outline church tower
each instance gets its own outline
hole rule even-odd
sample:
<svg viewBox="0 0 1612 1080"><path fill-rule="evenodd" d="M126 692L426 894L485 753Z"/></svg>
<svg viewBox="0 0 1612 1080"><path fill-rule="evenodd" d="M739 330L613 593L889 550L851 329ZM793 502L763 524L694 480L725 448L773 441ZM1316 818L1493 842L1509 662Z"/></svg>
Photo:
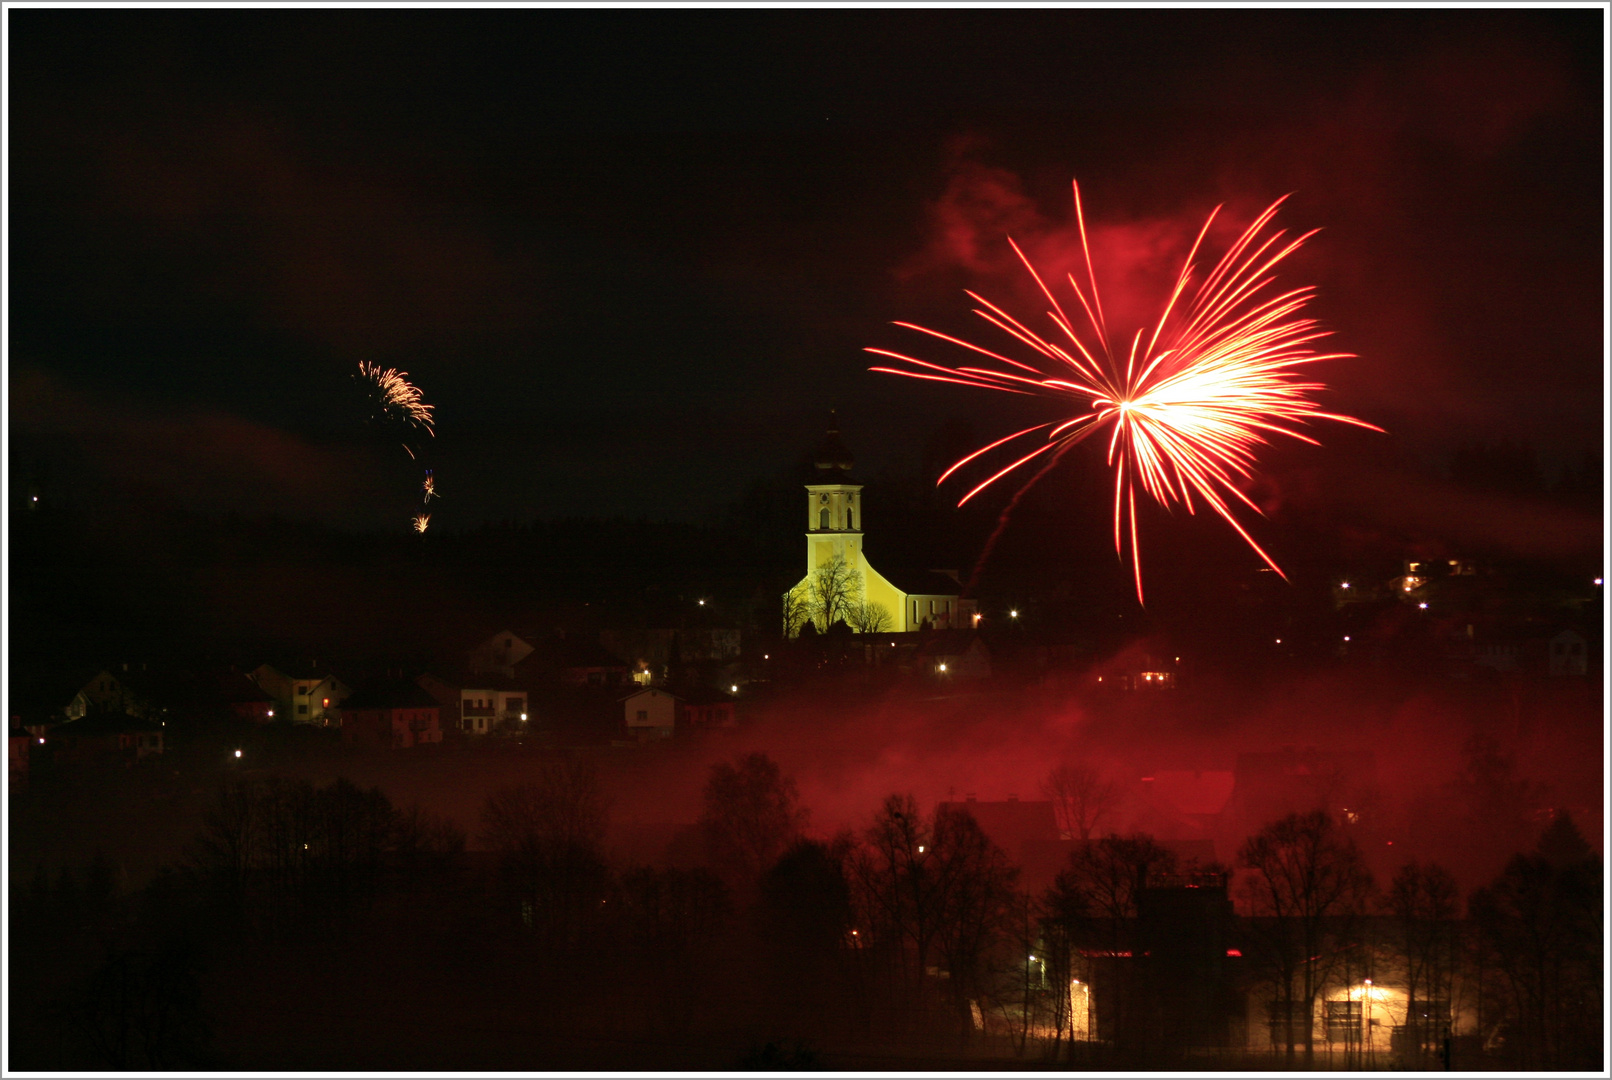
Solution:
<svg viewBox="0 0 1612 1080"><path fill-rule="evenodd" d="M861 493L862 485L851 482L849 474L854 462L842 439L836 424L827 431L814 453L813 458L817 473L814 483L808 484L807 555L806 565L808 574L837 558L842 558L849 569L856 571L862 569Z"/></svg>

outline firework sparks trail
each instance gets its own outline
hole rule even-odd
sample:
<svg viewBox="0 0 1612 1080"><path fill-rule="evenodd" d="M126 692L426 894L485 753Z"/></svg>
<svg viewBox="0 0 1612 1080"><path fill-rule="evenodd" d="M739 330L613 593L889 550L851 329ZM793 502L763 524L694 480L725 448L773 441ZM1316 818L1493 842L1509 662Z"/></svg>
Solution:
<svg viewBox="0 0 1612 1080"><path fill-rule="evenodd" d="M368 397L371 410L370 420L396 436L412 460L419 460L415 447L410 444L409 432L421 430L434 437L434 406L424 403L420 390L408 381L406 373L360 360L357 377ZM427 506L433 497L438 497L433 469L426 469L421 489L421 507ZM429 525L431 515L422 512L411 518L415 532L424 533Z"/></svg>
<svg viewBox="0 0 1612 1080"><path fill-rule="evenodd" d="M1107 461L1114 473L1114 543L1121 558L1128 544L1139 603L1143 593L1136 510L1137 487L1165 508L1177 502L1195 514L1195 498L1223 517L1273 571L1286 576L1231 512L1227 495L1262 513L1235 481L1252 477L1256 451L1275 433L1319 445L1315 439L1289 426L1322 418L1382 432L1375 424L1321 410L1308 396L1325 385L1293 378L1296 366L1353 355L1315 352L1308 345L1328 335L1312 319L1295 317L1315 294L1309 286L1269 295L1274 267L1314 235L1316 229L1284 242L1285 230L1261 236L1287 196L1270 205L1242 234L1187 299L1199 249L1221 206L1212 211L1196 238L1156 323L1116 342L1110 335L1092 266L1078 183L1074 185L1076 219L1085 261L1085 286L1070 272L1068 281L1085 317L1081 333L1017 243L1008 242L1052 308L1046 313L1057 331L1044 337L976 293L967 293L979 306L973 312L1035 353L1034 364L1020 361L952 336L907 322L894 323L995 361L995 366L946 366L877 347L865 350L912 367L872 367L873 371L1010 393L1053 397L1071 404L1070 417L1020 430L961 458L941 476L940 482L991 451L1043 431L1043 445L1019 456L968 491L958 503L960 507L988 486L1043 455L1053 455L1017 493L998 526L998 534L1018 497L1050 471L1051 463L1092 434L1108 429Z"/></svg>
<svg viewBox="0 0 1612 1080"><path fill-rule="evenodd" d="M433 406L424 403L420 390L407 380L407 373L359 361L359 377L365 384L372 397L372 404L379 420L403 428L421 429L434 436ZM402 445L412 458L416 457L414 450L405 440Z"/></svg>

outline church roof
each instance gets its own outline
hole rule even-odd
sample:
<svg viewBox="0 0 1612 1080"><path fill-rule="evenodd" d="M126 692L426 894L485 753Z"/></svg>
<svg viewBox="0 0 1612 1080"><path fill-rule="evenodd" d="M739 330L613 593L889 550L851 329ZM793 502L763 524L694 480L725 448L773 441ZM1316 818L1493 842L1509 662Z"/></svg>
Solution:
<svg viewBox="0 0 1612 1080"><path fill-rule="evenodd" d="M897 569L883 574L887 580L907 595L930 596L961 596L962 586L956 579L940 571L924 570Z"/></svg>
<svg viewBox="0 0 1612 1080"><path fill-rule="evenodd" d="M438 708L440 703L414 682L402 679L388 678L369 683L348 697L342 704L343 710L418 708Z"/></svg>

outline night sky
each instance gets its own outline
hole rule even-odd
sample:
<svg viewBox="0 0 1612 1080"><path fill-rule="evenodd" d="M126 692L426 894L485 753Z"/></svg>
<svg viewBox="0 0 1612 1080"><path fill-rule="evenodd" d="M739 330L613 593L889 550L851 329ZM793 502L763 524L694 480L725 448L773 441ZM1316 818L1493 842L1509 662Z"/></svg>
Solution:
<svg viewBox="0 0 1612 1080"><path fill-rule="evenodd" d="M1290 191L1278 224L1324 230L1290 262L1283 281L1320 287L1313 311L1357 359L1324 364L1326 407L1382 424L1388 436L1331 427L1323 450L1289 445L1272 454L1262 499L1274 518L1309 501L1360 528L1399 536L1438 531L1532 555L1595 552L1600 521L1450 478L1462 446L1508 443L1536 453L1545 484L1602 452L1602 10L1566 11L97 11L11 10L10 441L13 486L45 477L53 496L98 512L276 515L358 530L404 532L420 466L365 426L349 375L361 360L406 370L437 410L437 523L450 531L505 518L605 515L699 521L799 460L836 408L863 475L916 475L945 421L962 417L982 443L1041 419L1020 400L869 374L864 346L911 347L896 318L979 337L963 288L1034 316L1005 236L1054 266L1070 248L1073 177L1081 181L1106 295L1143 312L1214 204L1238 226Z"/></svg>

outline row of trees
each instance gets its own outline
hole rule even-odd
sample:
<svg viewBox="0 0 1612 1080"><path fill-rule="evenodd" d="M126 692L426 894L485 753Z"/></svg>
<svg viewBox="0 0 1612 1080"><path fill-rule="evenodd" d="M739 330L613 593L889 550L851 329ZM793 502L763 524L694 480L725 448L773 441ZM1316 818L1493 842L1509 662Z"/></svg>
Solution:
<svg viewBox="0 0 1612 1080"><path fill-rule="evenodd" d="M568 854L532 876L520 911L550 938L580 908L619 915L610 926L627 940L672 941L656 954L694 961L695 941L740 936L766 961L764 982L792 1016L836 1017L837 1028L909 1035L938 1031L962 1038L984 1026L1015 1030L1023 1047L1034 1033L1053 1058L1094 1037L1122 1051L1205 1037L1208 1005L1170 990L1166 960L1140 960L1151 946L1187 948L1143 924L1144 897L1152 887L1187 882L1225 896L1225 944L1236 941L1256 979L1220 989L1271 998L1272 1042L1312 1062L1316 1052L1316 1008L1328 990L1386 976L1405 994L1411 1056L1445 1036L1452 1002L1477 1012L1485 1033L1505 1032L1518 1061L1541 1063L1583 1059L1599 1008L1600 982L1582 958L1599 956L1599 863L1565 817L1552 826L1538 854L1517 857L1494 885L1472 896L1465 920L1455 879L1439 865L1410 862L1379 890L1347 830L1324 812L1290 815L1247 839L1233 867L1184 865L1150 836L1097 832L1113 812L1113 794L1098 774L1072 765L1055 770L1045 783L1068 833L1083 839L1050 889L1034 896L1019 887L1019 871L962 807L944 804L926 816L906 794L889 796L863 830L820 841L804 836L809 820L790 777L762 754L711 768L700 825L707 871L637 871L612 879L596 846L585 860ZM555 805L508 829L510 790L489 801L485 834L516 866L545 844L573 852L602 838L605 808L587 771L555 763L551 777L525 792L526 806ZM592 900L576 910L554 902L534 883L571 881ZM1077 1014L1068 991L1073 979L1102 996L1095 1019ZM580 807L593 823L581 831L566 818ZM1233 897L1244 915L1232 924Z"/></svg>
<svg viewBox="0 0 1612 1080"><path fill-rule="evenodd" d="M841 556L836 556L813 571L807 580L783 594L781 612L784 638L793 638L804 632L824 632L841 623L856 633L881 633L891 631L895 626L893 614L884 605L866 600L862 575Z"/></svg>

